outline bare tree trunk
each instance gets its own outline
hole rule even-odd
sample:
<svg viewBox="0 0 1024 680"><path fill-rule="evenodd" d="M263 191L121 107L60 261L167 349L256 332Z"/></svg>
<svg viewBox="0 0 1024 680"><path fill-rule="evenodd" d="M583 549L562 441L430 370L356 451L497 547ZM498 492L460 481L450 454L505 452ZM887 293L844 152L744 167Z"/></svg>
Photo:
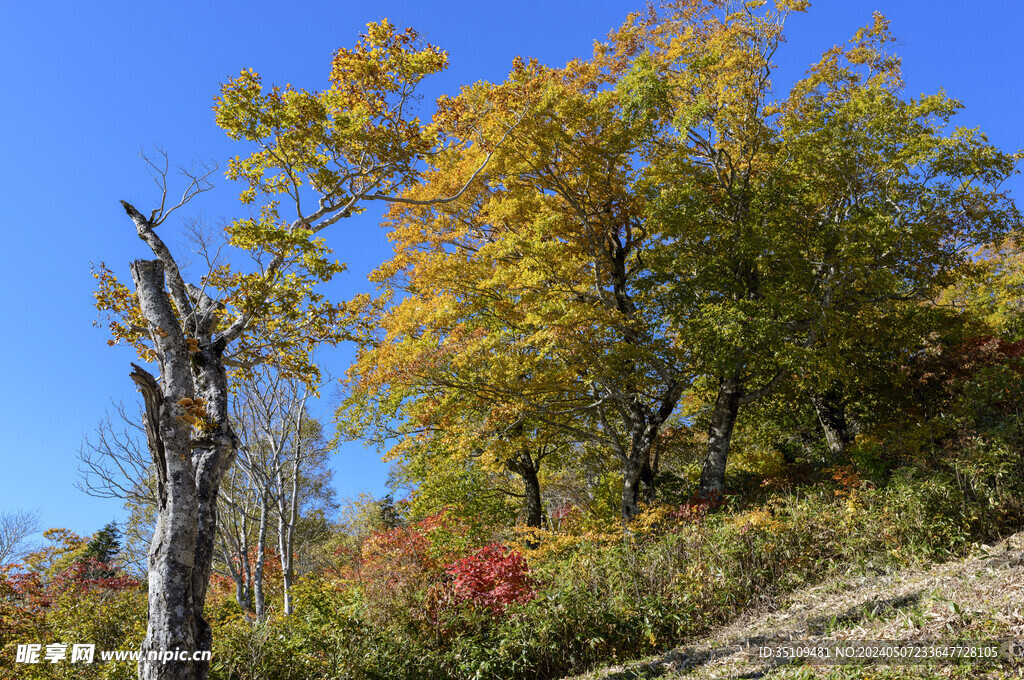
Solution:
<svg viewBox="0 0 1024 680"><path fill-rule="evenodd" d="M286 616L293 614L293 604L291 595L294 573L294 548L295 526L297 521L299 473L299 460L297 456L293 466L289 503L287 509L287 521L284 512L279 512L278 534L282 568L284 611Z"/></svg>
<svg viewBox="0 0 1024 680"><path fill-rule="evenodd" d="M243 509L243 521L239 539L238 551L237 552L240 562L241 579L243 587L244 599L239 603L242 608L243 612L253 612L254 608L252 587L253 581L253 576L252 567L249 554L249 521L248 509Z"/></svg>
<svg viewBox="0 0 1024 680"><path fill-rule="evenodd" d="M269 504L266 496L261 494L259 524L258 529L253 582L254 608L256 621L261 622L265 620L266 614L264 586L264 573Z"/></svg>
<svg viewBox="0 0 1024 680"><path fill-rule="evenodd" d="M302 422L304 417L307 393L297 400L297 412L294 419L294 430L293 449L289 496L286 501L286 486L284 476L283 464L277 465L278 489L278 532L280 555L282 570L284 609L285 615L291 615L293 611L291 592L294 572L294 543L296 524L298 517L298 492L301 464L303 460Z"/></svg>
<svg viewBox="0 0 1024 680"><path fill-rule="evenodd" d="M737 375L720 378L720 387L709 427L707 456L705 460L699 485L699 495L704 496L720 495L725 491L725 473L732 434L738 413L741 396L740 380Z"/></svg>
<svg viewBox="0 0 1024 680"><path fill-rule="evenodd" d="M830 389L823 393L811 389L809 394L820 424L824 433L830 454L834 457L841 455L852 439L846 418L845 409L840 389L834 385Z"/></svg>
<svg viewBox="0 0 1024 680"><path fill-rule="evenodd" d="M247 514L242 513L242 525L240 529L236 521L233 525L234 534L223 525L217 536L221 542L222 559L235 586L235 594L236 602L244 613L251 611L251 596L250 585L252 581L247 552L248 548L247 531ZM237 505L232 507L237 511Z"/></svg>
<svg viewBox="0 0 1024 680"><path fill-rule="evenodd" d="M641 477L643 464L637 461L632 456L623 462L623 489L621 503L621 513L624 520L632 519L639 511Z"/></svg>
<svg viewBox="0 0 1024 680"><path fill-rule="evenodd" d="M640 477L641 485L640 497L642 502L647 505L653 505L656 501L657 496L656 481L657 460L652 454L642 468Z"/></svg>
<svg viewBox="0 0 1024 680"><path fill-rule="evenodd" d="M189 347L166 290L163 263L156 261L133 261L131 269L142 314L147 322L160 367L160 381L136 365L131 376L143 394L146 410L146 433L157 474L158 499L156 528L148 555L149 618L138 675L144 680L206 680L209 663L192 659L193 653L211 650L211 631L202 614L212 563L216 522L216 500L221 478L234 457L235 441L227 417L227 379L221 356L224 346L209 339L214 317L193 321L193 330L201 338ZM193 437L193 425L201 430L201 436Z"/></svg>

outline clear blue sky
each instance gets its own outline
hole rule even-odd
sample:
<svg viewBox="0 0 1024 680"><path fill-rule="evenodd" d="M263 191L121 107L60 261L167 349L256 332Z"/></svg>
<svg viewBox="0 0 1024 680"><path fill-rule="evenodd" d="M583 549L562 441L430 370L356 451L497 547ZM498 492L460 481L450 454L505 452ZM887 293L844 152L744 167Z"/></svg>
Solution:
<svg viewBox="0 0 1024 680"><path fill-rule="evenodd" d="M141 146L161 145L180 164L196 156L221 160L242 152L215 127L210 105L220 83L243 68L253 68L269 82L320 90L326 83L330 56L337 47L351 45L367 22L387 17L400 25L414 27L450 53L451 68L429 84L427 94L455 93L461 84L504 78L515 55L533 56L553 65L590 54L591 45L642 3L622 0L521 0L483 5L476 2L307 2L288 5L264 2L57 2L6 4L0 32L0 77L5 93L0 110L0 199L3 236L0 390L0 510L39 508L44 526L62 526L87 534L123 514L118 501L91 499L75 489L78 447L113 399L133 403L136 395L129 377L130 350L107 347L105 330L94 328L89 261L104 261L127 280L127 262L149 255L117 203L122 197L146 212L157 197L138 155ZM775 82L786 83L801 73L825 49L846 39L878 9L891 19L905 67L908 94L930 93L942 88L967 104L959 123L980 127L1003 149L1024 148L1021 28L1024 24L1024 1L980 0L968 6L957 0L818 0L807 15L792 17ZM327 239L350 270L336 288L338 296L369 289L364 275L388 256L387 241L371 215L339 225ZM383 492L387 469L374 452L356 443L346 445L335 460L339 497ZM191 206L213 222L237 215L234 188L221 179L216 190ZM343 374L350 352L331 353L328 370ZM172 219L162 228L170 241L178 224ZM1018 177L1013 184L1019 201L1024 185Z"/></svg>

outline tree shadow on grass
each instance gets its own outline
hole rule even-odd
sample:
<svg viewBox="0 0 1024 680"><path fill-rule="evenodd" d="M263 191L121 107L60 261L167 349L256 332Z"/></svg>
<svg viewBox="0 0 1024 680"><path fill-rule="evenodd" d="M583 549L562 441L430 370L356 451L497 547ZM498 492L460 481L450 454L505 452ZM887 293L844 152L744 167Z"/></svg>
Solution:
<svg viewBox="0 0 1024 680"><path fill-rule="evenodd" d="M804 621L802 626L780 631L770 635L757 635L735 639L728 645L704 648L698 647L678 647L656 658L636 663L601 676L601 680L650 680L676 674L686 674L713 663L717 660L738 657L734 664L737 668L735 674L719 675L715 677L739 680L762 678L777 668L793 662L787 659L764 660L758 657L759 648L791 641L801 641L824 636L834 631L915 606L921 601L924 591L920 590L912 593L887 599L873 599L851 607L839 614L817 617ZM743 668L749 664L760 664L759 668L747 670Z"/></svg>

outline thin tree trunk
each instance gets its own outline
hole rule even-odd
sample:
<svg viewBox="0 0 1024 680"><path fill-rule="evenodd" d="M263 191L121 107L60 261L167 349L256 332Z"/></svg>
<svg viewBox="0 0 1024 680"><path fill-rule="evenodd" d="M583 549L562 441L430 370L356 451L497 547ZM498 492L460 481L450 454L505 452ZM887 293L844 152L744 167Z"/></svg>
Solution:
<svg viewBox="0 0 1024 680"><path fill-rule="evenodd" d="M291 615L293 611L293 604L291 595L294 573L294 545L295 527L297 520L299 472L299 457L296 455L292 470L290 496L288 508L279 508L279 517L278 532L282 569L284 611L285 615ZM287 509L287 522L285 518L285 511ZM296 445L298 447L298 436Z"/></svg>
<svg viewBox="0 0 1024 680"><path fill-rule="evenodd" d="M241 537L241 541L239 553L243 569L243 574L245 581L245 600L243 608L244 612L253 612L253 598L252 587L253 579L252 568L249 554L248 531L248 517L246 514L243 524L243 533Z"/></svg>
<svg viewBox="0 0 1024 680"><path fill-rule="evenodd" d="M725 487L725 474L731 439L739 408L741 395L740 381L737 375L720 378L720 386L709 427L707 456L705 460L699 485L699 494L706 497L724 494Z"/></svg>
<svg viewBox="0 0 1024 680"><path fill-rule="evenodd" d="M261 500L253 583L254 606L256 622L264 622L266 615L264 584L264 574L269 504L265 495L261 493Z"/></svg>
<svg viewBox="0 0 1024 680"><path fill-rule="evenodd" d="M246 612L250 610L248 585L251 581L247 567L248 560L243 557L244 543L244 533L246 526L243 520L242 528L235 522L233 527L235 534L223 529L218 536L221 542L223 560L235 585L235 594L236 602L242 611Z"/></svg>
<svg viewBox="0 0 1024 680"><path fill-rule="evenodd" d="M298 400L298 406L294 421L294 434L289 499L285 500L286 488L283 463L279 460L277 465L278 499L278 534L280 555L282 570L284 609L285 615L291 615L293 611L291 592L294 574L294 542L298 512L298 490L301 466L304 453L302 437L302 425L308 392Z"/></svg>

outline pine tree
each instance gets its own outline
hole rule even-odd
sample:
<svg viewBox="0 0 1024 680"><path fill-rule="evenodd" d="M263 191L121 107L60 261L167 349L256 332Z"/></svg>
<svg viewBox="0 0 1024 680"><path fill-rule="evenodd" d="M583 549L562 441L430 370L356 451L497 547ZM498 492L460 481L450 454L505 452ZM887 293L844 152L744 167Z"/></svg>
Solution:
<svg viewBox="0 0 1024 680"><path fill-rule="evenodd" d="M78 563L88 565L88 578L113 578L116 573L113 563L120 549L121 533L115 522L111 521L93 535Z"/></svg>

